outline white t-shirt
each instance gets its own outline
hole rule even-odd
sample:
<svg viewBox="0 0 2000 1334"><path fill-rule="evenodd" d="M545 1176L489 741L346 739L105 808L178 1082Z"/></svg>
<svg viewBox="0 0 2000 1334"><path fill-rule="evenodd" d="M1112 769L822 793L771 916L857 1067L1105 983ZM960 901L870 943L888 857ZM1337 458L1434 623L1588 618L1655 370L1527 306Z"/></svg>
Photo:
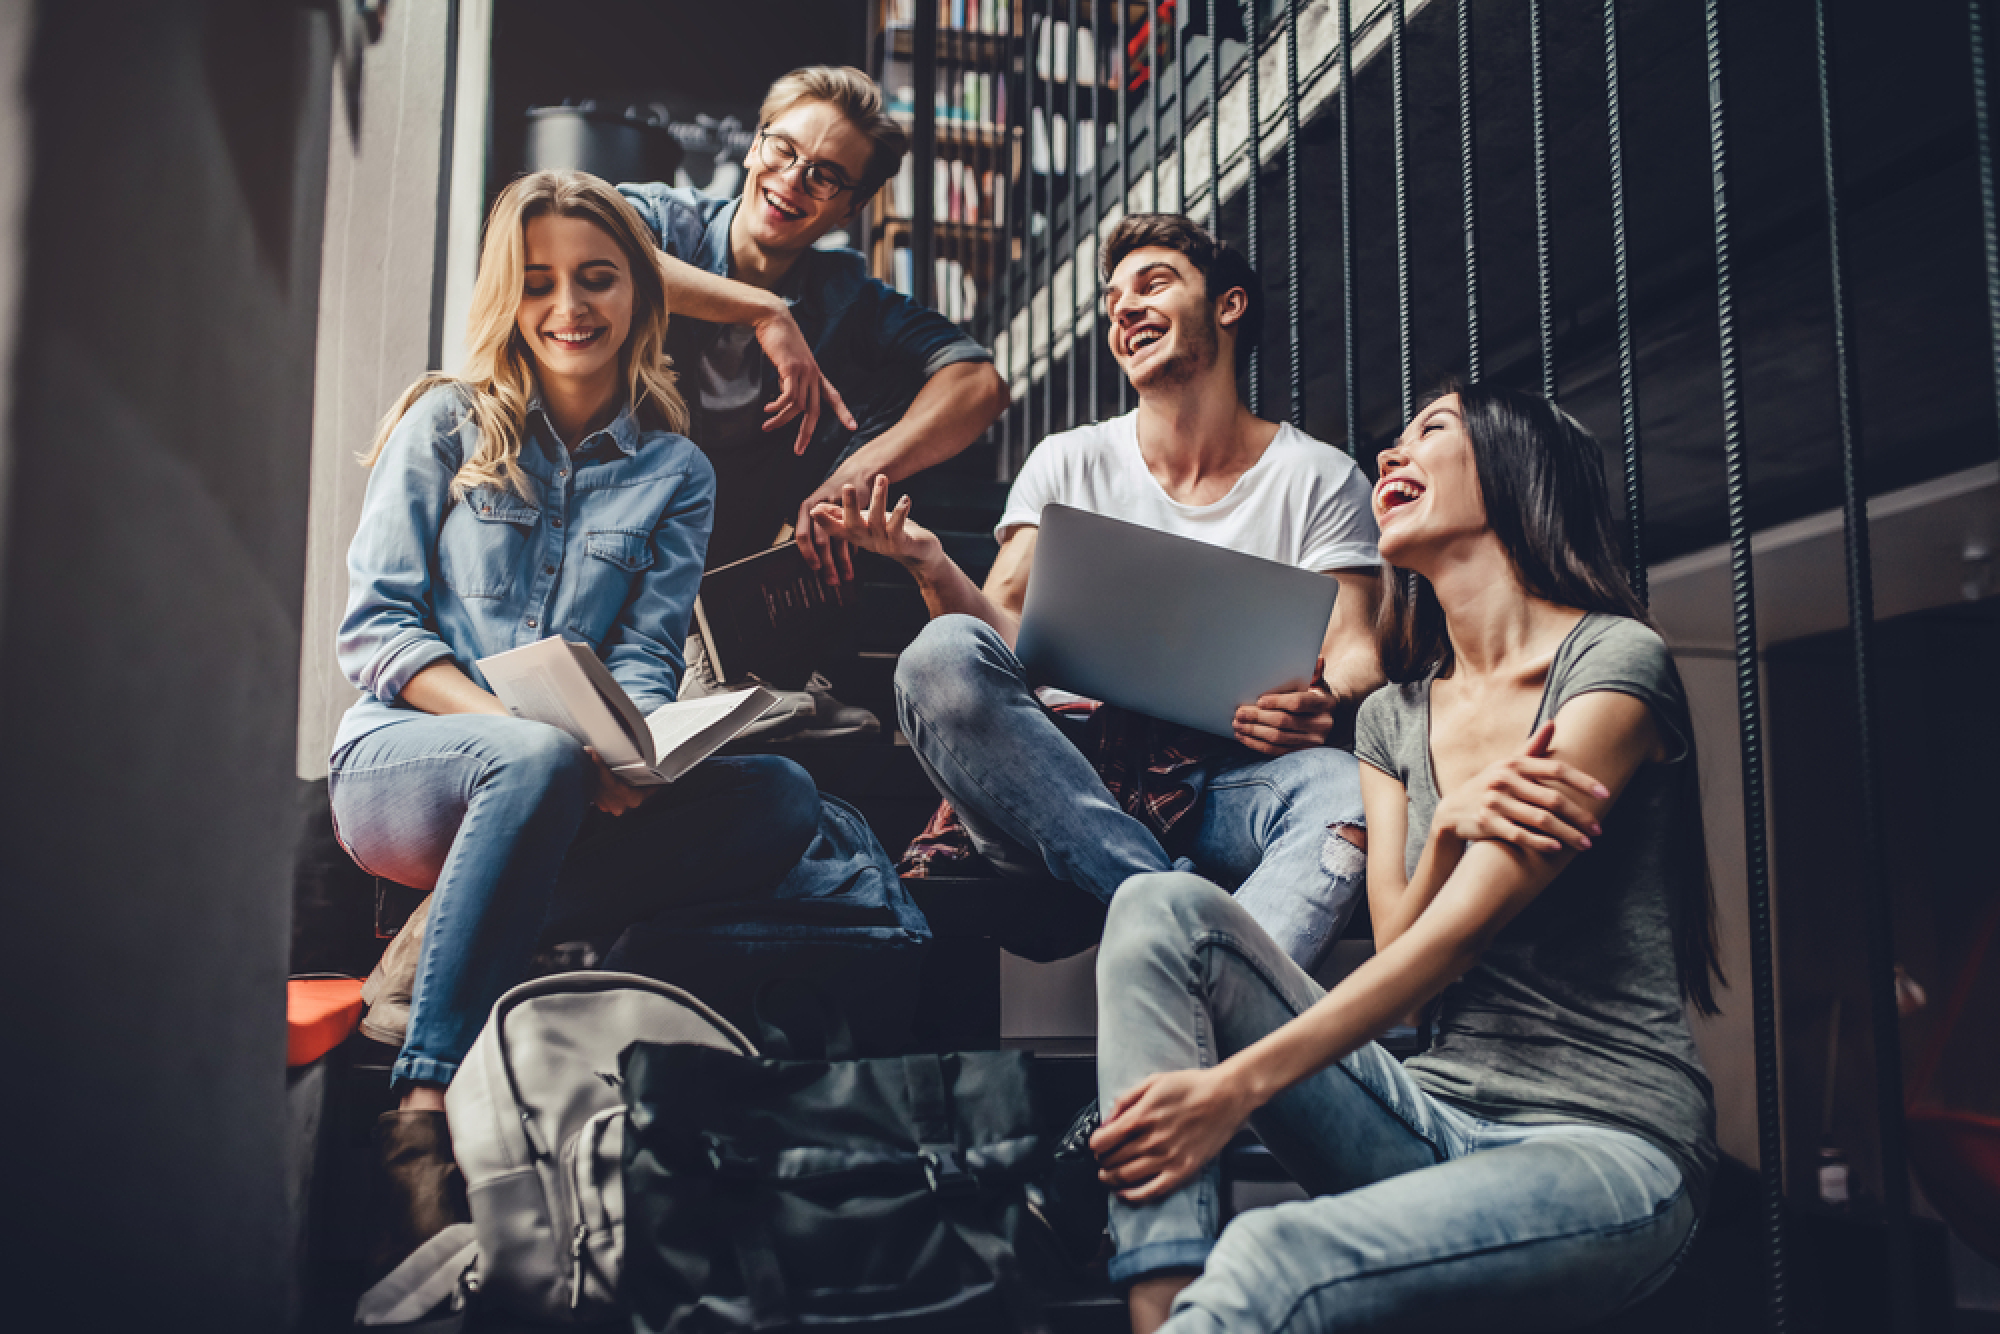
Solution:
<svg viewBox="0 0 2000 1334"><path fill-rule="evenodd" d="M1051 436L1030 453L1012 487L994 535L1003 544L1019 527L1038 526L1042 506L1054 502L1318 572L1379 566L1378 531L1371 512L1371 488L1364 474L1347 455L1285 423L1262 455L1222 499L1203 506L1182 505L1166 494L1148 469L1137 445L1137 409L1132 413Z"/></svg>

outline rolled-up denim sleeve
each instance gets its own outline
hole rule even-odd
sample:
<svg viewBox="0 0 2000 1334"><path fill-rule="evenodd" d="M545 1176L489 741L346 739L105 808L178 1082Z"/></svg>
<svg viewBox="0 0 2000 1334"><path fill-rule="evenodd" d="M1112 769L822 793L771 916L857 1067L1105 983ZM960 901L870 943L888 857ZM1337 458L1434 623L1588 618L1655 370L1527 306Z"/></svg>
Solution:
<svg viewBox="0 0 2000 1334"><path fill-rule="evenodd" d="M872 306L875 354L885 366L905 368L927 380L945 367L962 362L992 362L992 353L939 313L877 280L869 279L865 298Z"/></svg>
<svg viewBox="0 0 2000 1334"><path fill-rule="evenodd" d="M439 388L415 403L392 433L370 475L358 528L348 551L349 599L336 641L337 660L351 683L386 703L395 703L411 678L428 665L454 655L436 630L432 586L433 555L449 502L450 486L462 459L459 431L465 428L463 411L454 392Z"/></svg>
<svg viewBox="0 0 2000 1334"><path fill-rule="evenodd" d="M601 649L602 661L643 714L675 700L685 664L683 648L712 529L716 489L712 465L693 443L682 439L686 468L652 533L652 565L642 576Z"/></svg>

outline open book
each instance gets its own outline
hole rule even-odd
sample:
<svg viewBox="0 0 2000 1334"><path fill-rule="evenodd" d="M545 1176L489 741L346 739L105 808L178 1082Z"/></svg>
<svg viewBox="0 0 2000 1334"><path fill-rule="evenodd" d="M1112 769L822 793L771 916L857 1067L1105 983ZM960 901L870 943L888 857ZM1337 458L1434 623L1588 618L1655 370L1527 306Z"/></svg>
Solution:
<svg viewBox="0 0 2000 1334"><path fill-rule="evenodd" d="M776 698L767 690L754 688L667 704L644 717L589 646L552 637L480 660L478 665L495 693L513 716L557 726L594 750L605 765L626 782L639 786L672 783L756 720Z"/></svg>

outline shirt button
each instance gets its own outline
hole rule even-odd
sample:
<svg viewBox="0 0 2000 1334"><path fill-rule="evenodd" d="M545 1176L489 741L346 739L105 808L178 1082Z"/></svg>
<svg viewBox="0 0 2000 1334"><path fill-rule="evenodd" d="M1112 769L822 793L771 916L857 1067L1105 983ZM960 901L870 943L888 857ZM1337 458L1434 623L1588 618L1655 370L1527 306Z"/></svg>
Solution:
<svg viewBox="0 0 2000 1334"><path fill-rule="evenodd" d="M566 479L568 474L566 469L564 470L558 470L557 475L559 479Z"/></svg>
<svg viewBox="0 0 2000 1334"><path fill-rule="evenodd" d="M536 628L537 624L536 618L531 617L526 619L526 625L530 628Z"/></svg>
<svg viewBox="0 0 2000 1334"><path fill-rule="evenodd" d="M556 566L552 565L545 565L544 570L544 575L552 575L556 573Z"/></svg>
<svg viewBox="0 0 2000 1334"><path fill-rule="evenodd" d="M560 529L564 526L564 522L562 518L558 517L553 520L553 525L555 528Z"/></svg>

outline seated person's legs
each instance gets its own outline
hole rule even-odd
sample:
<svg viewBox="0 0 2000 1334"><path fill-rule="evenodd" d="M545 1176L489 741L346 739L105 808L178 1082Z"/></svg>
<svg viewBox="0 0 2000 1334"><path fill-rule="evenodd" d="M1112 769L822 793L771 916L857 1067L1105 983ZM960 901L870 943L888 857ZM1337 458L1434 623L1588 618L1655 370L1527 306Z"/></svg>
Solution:
<svg viewBox="0 0 2000 1334"><path fill-rule="evenodd" d="M949 615L933 620L902 655L895 674L900 726L935 784L953 805L980 851L1004 870L1031 873L1042 868L1106 901L1130 875L1168 869L1172 861L1143 823L1126 813L1033 693L1018 660L991 626L969 615Z"/></svg>
<svg viewBox="0 0 2000 1334"><path fill-rule="evenodd" d="M1253 1116L1250 1124L1316 1199L1247 1213L1216 1237L1218 1175L1214 1163L1171 1196L1140 1206L1113 1199L1114 1280L1138 1283L1201 1271L1176 1300L1168 1329L1179 1332L1430 1328L1452 1311L1479 1311L1482 1323L1521 1328L1582 1323L1635 1300L1664 1278L1693 1224L1693 1207L1670 1157L1640 1137L1595 1126L1503 1126L1486 1122L1432 1098L1372 1043L1276 1097ZM1105 1106L1155 1071L1212 1067L1285 1023L1322 994L1248 920L1240 905L1194 876L1140 878L1115 899L1098 963L1100 1091Z"/></svg>
<svg viewBox="0 0 2000 1334"><path fill-rule="evenodd" d="M1300 968L1312 969L1343 929L1365 892L1365 843L1357 761L1349 751L1317 746L1269 759L1250 755L1218 765L1205 783L1202 815L1189 854L1201 872L1231 889L1239 903Z"/></svg>

